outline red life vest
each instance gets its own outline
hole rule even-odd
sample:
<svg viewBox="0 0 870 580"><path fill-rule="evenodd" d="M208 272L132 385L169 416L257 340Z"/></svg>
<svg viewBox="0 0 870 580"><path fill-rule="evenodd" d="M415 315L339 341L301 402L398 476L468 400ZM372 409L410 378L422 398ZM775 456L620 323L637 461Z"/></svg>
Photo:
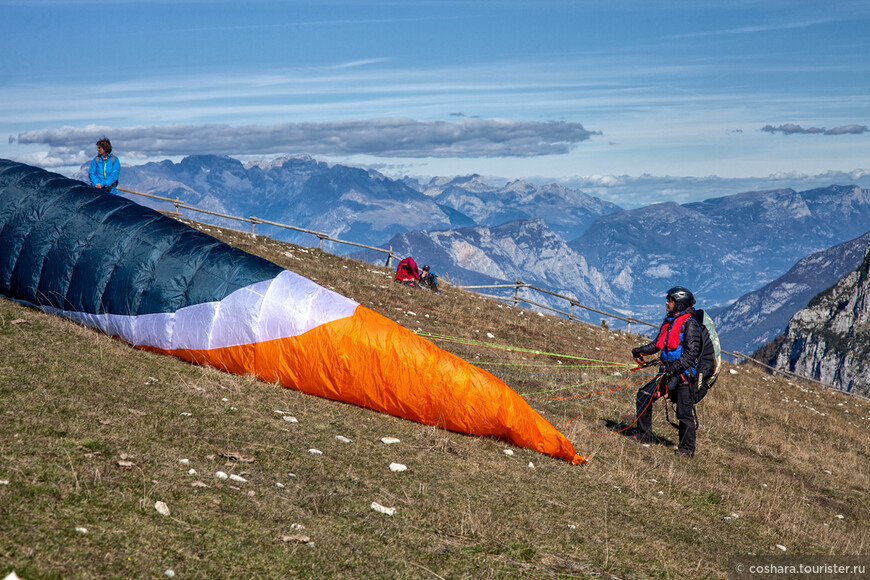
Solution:
<svg viewBox="0 0 870 580"><path fill-rule="evenodd" d="M657 349L663 353L662 359L668 359L672 357L667 356L675 351L679 351L674 358L678 358L681 351L682 328L687 319L691 317L692 313L685 313L671 320L666 320L661 327L656 343Z"/></svg>

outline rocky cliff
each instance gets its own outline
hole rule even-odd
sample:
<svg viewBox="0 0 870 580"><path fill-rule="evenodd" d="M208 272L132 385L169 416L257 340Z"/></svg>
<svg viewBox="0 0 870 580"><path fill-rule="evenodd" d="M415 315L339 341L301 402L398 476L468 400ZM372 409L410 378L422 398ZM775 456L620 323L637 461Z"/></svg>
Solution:
<svg viewBox="0 0 870 580"><path fill-rule="evenodd" d="M709 310L716 322L716 326L723 348L744 353L751 353L783 333L793 315L808 304L813 297L834 284L848 273L853 271L862 261L865 250L870 244L870 231L860 237L810 255L800 260L785 274L761 288L743 295L727 308L720 310Z"/></svg>
<svg viewBox="0 0 870 580"><path fill-rule="evenodd" d="M865 250L864 260L857 269L843 277L838 283L816 296L805 309L798 311L791 319L784 337L780 338L771 358L773 365L805 376L812 377L841 389L870 397L870 245Z"/></svg>

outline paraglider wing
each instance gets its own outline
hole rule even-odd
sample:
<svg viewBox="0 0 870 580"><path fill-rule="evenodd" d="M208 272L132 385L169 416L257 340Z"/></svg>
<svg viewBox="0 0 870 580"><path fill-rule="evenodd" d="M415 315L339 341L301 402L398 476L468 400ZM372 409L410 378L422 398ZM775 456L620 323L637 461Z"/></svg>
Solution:
<svg viewBox="0 0 870 580"><path fill-rule="evenodd" d="M268 261L229 246L205 234L133 202L43 170L0 159L0 295L76 321L122 339L135 346L242 374L251 373L294 389L463 433L494 437L578 464L584 462L567 439L498 378L439 348L379 314Z"/></svg>

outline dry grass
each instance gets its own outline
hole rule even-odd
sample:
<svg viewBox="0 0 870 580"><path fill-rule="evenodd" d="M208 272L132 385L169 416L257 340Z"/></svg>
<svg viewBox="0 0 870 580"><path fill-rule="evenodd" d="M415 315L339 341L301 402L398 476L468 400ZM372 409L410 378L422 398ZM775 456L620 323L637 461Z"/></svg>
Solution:
<svg viewBox="0 0 870 580"><path fill-rule="evenodd" d="M603 421L632 419L634 387L605 396L575 398L582 394L617 388L634 379L626 376L589 381L614 371L590 362L473 345L438 341L439 345L491 371L532 400L532 405L566 434L591 462L578 468L522 448L507 456L503 442L459 435L138 350L100 334L7 301L0 301L0 475L0 490L0 578L13 569L23 578L160 577L171 568L179 578L278 577L500 578L517 577L724 578L729 555L775 553L775 543L801 554L866 554L870 511L870 410L866 401L764 375L758 370L728 366L698 412L702 427L695 460L678 460L667 446L646 447L606 432ZM319 252L208 226L210 233L310 277L417 331L624 364L640 338L532 313L445 286L443 296L394 284L388 270ZM653 424L659 435L676 440L659 403ZM371 501L398 509L392 518L370 510ZM245 477L246 483L214 479L217 470ZM314 546L281 540L296 533L308 535ZM153 507L156 501L167 502L172 515L163 517ZM390 472L390 462L407 464L406 473ZM291 412L300 422L287 423L276 410ZM225 456L234 452L254 457L251 463ZM384 436L398 437L400 445L383 445Z"/></svg>

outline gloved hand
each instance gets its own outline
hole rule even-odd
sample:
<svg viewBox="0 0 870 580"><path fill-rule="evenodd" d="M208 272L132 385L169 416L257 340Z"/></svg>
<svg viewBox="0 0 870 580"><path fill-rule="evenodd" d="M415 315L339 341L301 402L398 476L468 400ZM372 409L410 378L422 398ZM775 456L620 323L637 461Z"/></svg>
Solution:
<svg viewBox="0 0 870 580"><path fill-rule="evenodd" d="M679 367L678 362L674 360L675 361L663 361L662 364L665 374L670 377L677 376Z"/></svg>
<svg viewBox="0 0 870 580"><path fill-rule="evenodd" d="M640 362L641 357L642 353L641 353L639 348L633 348L631 351L632 358L639 362Z"/></svg>

